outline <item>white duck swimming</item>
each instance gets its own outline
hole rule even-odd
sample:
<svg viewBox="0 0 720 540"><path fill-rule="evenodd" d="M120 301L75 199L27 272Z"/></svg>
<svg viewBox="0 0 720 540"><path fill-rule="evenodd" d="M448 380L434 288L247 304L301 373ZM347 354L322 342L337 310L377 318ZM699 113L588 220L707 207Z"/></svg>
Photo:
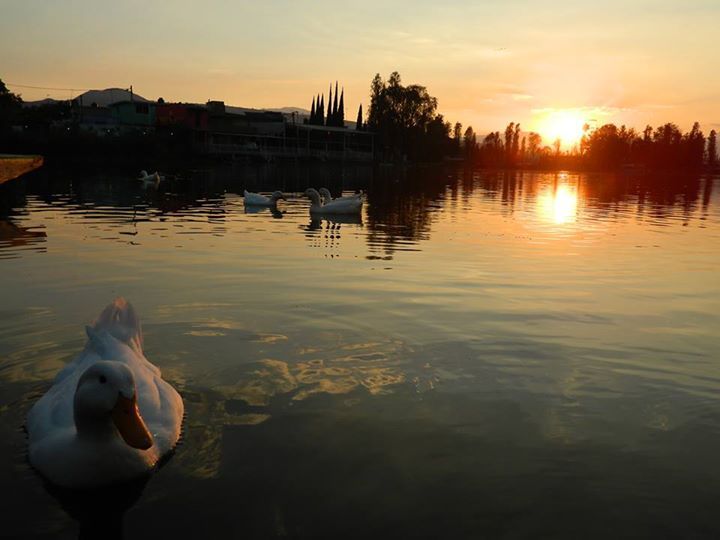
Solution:
<svg viewBox="0 0 720 540"><path fill-rule="evenodd" d="M138 180L142 182L145 186L152 185L158 185L163 178L156 172L149 174L143 169L138 176Z"/></svg>
<svg viewBox="0 0 720 540"><path fill-rule="evenodd" d="M305 191L305 195L311 200L310 213L318 215L329 214L359 214L362 209L362 198L354 197L346 197L334 200L325 204L321 203L320 194L314 188L310 188Z"/></svg>
<svg viewBox="0 0 720 540"><path fill-rule="evenodd" d="M319 193L321 196L323 204L324 205L328 204L329 202L348 199L356 200L358 199L362 200L362 193L359 193L348 196L342 196L337 198L333 198L331 193L328 189L323 187L319 189Z"/></svg>
<svg viewBox="0 0 720 540"><path fill-rule="evenodd" d="M257 193L251 193L244 189L244 204L251 206L275 206L280 198L281 199L285 200L285 196L282 192L278 191L273 192L270 197L267 197Z"/></svg>
<svg viewBox="0 0 720 540"><path fill-rule="evenodd" d="M86 488L131 480L147 473L175 446L180 434L184 408L182 399L175 389L161 378L160 370L146 359L142 350L142 331L133 307L122 298L118 298L103 311L93 325L86 327L88 341L83 351L58 373L51 388L30 410L26 424L29 440L29 459L32 466L50 482L63 487Z"/></svg>

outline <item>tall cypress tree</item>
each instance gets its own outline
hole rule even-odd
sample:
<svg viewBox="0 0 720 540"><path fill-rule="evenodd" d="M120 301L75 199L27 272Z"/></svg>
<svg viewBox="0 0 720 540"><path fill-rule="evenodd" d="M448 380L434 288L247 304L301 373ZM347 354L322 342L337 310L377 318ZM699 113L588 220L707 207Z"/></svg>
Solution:
<svg viewBox="0 0 720 540"><path fill-rule="evenodd" d="M333 112L332 125L334 126L338 126L338 82L336 81L334 100L333 108Z"/></svg>
<svg viewBox="0 0 720 540"><path fill-rule="evenodd" d="M316 112L315 111L315 97L313 96L312 106L311 109L309 121L309 124L314 124Z"/></svg>
<svg viewBox="0 0 720 540"><path fill-rule="evenodd" d="M319 114L317 119L318 121L318 125L324 125L325 115L324 95L322 95L320 99L321 99L320 104L320 109Z"/></svg>
<svg viewBox="0 0 720 540"><path fill-rule="evenodd" d="M362 104L359 105L359 106L356 123L356 130L358 131L362 131L363 129L363 123L362 108Z"/></svg>
<svg viewBox="0 0 720 540"><path fill-rule="evenodd" d="M331 126L332 124L333 119L332 102L332 86L330 83L329 90L329 97L327 107L327 115L325 123L326 126Z"/></svg>
<svg viewBox="0 0 720 540"><path fill-rule="evenodd" d="M341 96L339 102L339 107L337 113L337 123L338 127L344 127L344 87L341 92Z"/></svg>

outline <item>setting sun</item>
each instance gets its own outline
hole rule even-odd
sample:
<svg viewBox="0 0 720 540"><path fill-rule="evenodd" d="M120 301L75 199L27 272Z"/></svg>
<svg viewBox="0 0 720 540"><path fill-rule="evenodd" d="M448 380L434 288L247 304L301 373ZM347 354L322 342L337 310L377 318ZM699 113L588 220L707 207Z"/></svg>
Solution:
<svg viewBox="0 0 720 540"><path fill-rule="evenodd" d="M583 127L587 121L579 111L571 110L553 110L546 113L539 119L537 129L545 142L545 144L552 144L556 139L560 139L563 147L568 149L577 144L580 140L583 134Z"/></svg>

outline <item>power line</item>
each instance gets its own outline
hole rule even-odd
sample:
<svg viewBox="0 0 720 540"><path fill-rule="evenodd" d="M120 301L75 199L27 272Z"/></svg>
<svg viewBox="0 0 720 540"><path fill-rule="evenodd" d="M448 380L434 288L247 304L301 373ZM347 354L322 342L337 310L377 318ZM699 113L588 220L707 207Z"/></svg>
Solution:
<svg viewBox="0 0 720 540"><path fill-rule="evenodd" d="M67 88L45 87L19 84L5 82L6 86L10 86L19 88L36 89L44 90L67 91L85 91L92 90L89 88Z"/></svg>

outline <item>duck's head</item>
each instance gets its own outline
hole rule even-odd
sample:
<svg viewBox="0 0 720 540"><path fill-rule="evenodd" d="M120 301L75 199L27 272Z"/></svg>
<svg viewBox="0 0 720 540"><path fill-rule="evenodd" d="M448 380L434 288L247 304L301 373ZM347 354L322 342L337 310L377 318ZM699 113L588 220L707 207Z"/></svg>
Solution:
<svg viewBox="0 0 720 540"><path fill-rule="evenodd" d="M285 195L280 191L276 191L274 192L273 192L270 198L273 202L275 202L280 199L286 200Z"/></svg>
<svg viewBox="0 0 720 540"><path fill-rule="evenodd" d="M144 177L148 176L148 174L146 170L141 170L140 175L140 177Z"/></svg>
<svg viewBox="0 0 720 540"><path fill-rule="evenodd" d="M332 201L332 197L331 193L328 188L327 188L322 187L319 191L320 196L321 195L324 200L325 204L326 204L331 201Z"/></svg>
<svg viewBox="0 0 720 540"><path fill-rule="evenodd" d="M74 415L78 433L87 435L100 434L114 427L126 443L134 448L148 450L153 444L153 439L138 409L135 383L133 375L129 368L123 363L111 361L100 361L89 367L80 377L74 396Z"/></svg>
<svg viewBox="0 0 720 540"><path fill-rule="evenodd" d="M313 188L309 188L305 191L304 195L310 199L314 204L320 204L320 196L318 192L318 191Z"/></svg>

